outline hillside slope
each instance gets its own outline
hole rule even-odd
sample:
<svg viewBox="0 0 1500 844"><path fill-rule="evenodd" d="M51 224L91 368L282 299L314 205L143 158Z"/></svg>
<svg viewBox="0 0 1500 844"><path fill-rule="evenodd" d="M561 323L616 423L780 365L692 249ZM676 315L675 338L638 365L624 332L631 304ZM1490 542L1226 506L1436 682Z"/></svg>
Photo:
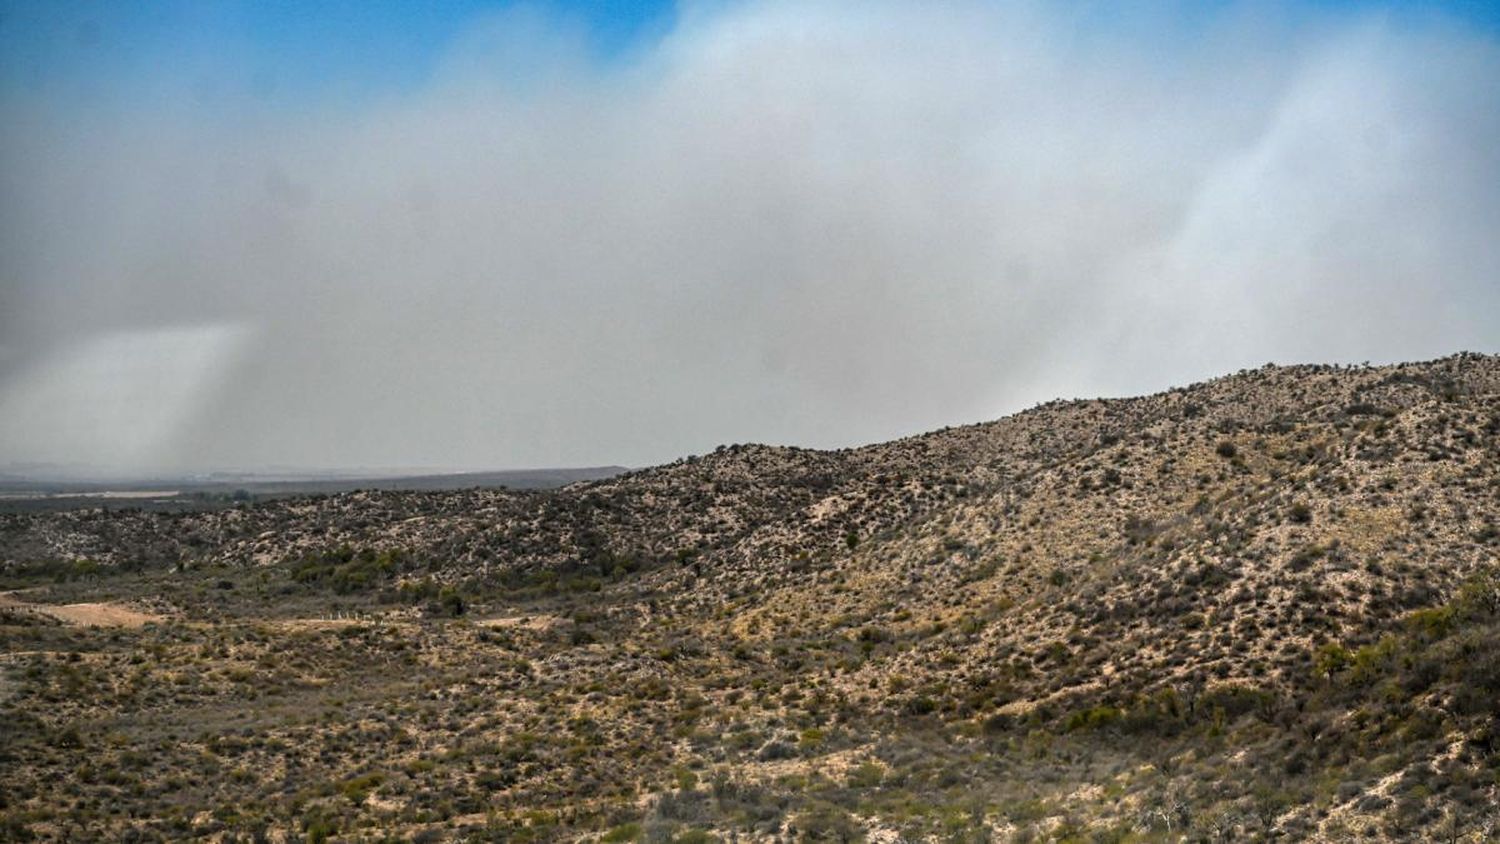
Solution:
<svg viewBox="0 0 1500 844"><path fill-rule="evenodd" d="M11 587L45 587L36 600L134 600L172 620L128 633L58 627L21 612L0 620L11 678L4 812L14 828L61 838L76 830L223 836L264 830L546 839L720 837L1299 840L1446 838L1480 841L1500 827L1500 357L1471 355L1386 367L1266 367L1143 398L1054 402L999 420L838 452L746 445L554 491L361 492L192 514L90 511L0 516L0 570ZM127 763L134 753L226 775L170 787ZM97 749L129 772L124 785L76 767ZM43 810L70 788L84 807L72 820ZM134 807L126 817L87 808L112 799Z"/></svg>

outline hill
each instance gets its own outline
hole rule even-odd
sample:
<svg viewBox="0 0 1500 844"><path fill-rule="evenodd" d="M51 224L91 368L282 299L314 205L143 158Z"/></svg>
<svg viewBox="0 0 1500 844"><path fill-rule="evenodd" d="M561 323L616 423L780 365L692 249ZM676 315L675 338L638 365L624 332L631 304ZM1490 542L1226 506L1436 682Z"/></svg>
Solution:
<svg viewBox="0 0 1500 844"><path fill-rule="evenodd" d="M838 452L748 444L556 490L363 491L187 513L105 510L0 515L0 582L17 592L0 611L4 666L0 807L8 832L53 838L293 835L491 840L764 840L1491 840L1500 819L1500 357L1469 355L1386 367L1270 366L1142 398L1053 402L1004 419ZM74 606L133 612L137 626L84 626Z"/></svg>

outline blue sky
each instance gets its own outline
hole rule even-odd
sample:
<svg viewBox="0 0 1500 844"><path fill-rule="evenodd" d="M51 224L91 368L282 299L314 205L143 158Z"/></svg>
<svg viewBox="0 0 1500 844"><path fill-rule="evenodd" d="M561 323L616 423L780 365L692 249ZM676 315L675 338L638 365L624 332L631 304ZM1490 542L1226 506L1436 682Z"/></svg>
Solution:
<svg viewBox="0 0 1500 844"><path fill-rule="evenodd" d="M674 21L674 4L666 0L574 0L521 4L480 0L417 0L296 2L292 0L199 0L132 3L109 0L0 0L0 75L7 89L62 96L147 90L185 68L200 74L215 68L225 83L251 87L254 93L360 95L421 85L457 37L488 18L524 11L581 34L595 60L611 61L660 36Z"/></svg>
<svg viewBox="0 0 1500 844"><path fill-rule="evenodd" d="M27 92L43 96L132 95L168 88L192 74L199 84L276 98L320 95L347 98L409 89L425 82L457 38L476 24L523 10L582 36L594 60L607 64L651 44L672 28L677 13L672 0L546 0L521 4L491 0L411 0L298 2L291 0L169 0L135 3L109 0L0 0L0 84L10 93ZM1318 0L1279 5L1283 13L1310 18L1380 13L1411 20L1444 17L1492 31L1500 29L1500 3L1483 0L1421 0L1396 3L1361 0ZM1162 14L1120 13L1115 3L1083 2L1077 19L1104 28L1158 25ZM1159 6L1178 24L1211 19L1229 3L1214 1Z"/></svg>

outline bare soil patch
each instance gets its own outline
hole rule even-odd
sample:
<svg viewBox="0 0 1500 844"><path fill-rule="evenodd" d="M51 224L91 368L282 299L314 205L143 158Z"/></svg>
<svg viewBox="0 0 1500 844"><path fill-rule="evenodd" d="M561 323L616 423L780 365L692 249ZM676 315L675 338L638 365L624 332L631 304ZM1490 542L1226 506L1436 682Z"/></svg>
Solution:
<svg viewBox="0 0 1500 844"><path fill-rule="evenodd" d="M15 609L44 615L70 625L81 626L125 627L133 628L165 620L164 616L135 609L123 604L108 602L97 602L54 605L33 603L16 597L16 592L0 593L0 608Z"/></svg>

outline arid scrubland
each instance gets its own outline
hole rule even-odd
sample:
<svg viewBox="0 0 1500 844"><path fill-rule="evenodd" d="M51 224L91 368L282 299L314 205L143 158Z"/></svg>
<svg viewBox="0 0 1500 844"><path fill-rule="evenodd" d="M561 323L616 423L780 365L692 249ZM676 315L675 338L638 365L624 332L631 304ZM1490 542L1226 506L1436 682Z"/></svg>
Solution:
<svg viewBox="0 0 1500 844"><path fill-rule="evenodd" d="M271 501L190 514L92 510L0 516L0 814L0 840L539 840L1496 841L1500 824L1500 357L1461 355L1432 362L1381 367L1266 367L1149 397L1052 403L1000 420L835 453L749 444L556 491L368 492Z"/></svg>

